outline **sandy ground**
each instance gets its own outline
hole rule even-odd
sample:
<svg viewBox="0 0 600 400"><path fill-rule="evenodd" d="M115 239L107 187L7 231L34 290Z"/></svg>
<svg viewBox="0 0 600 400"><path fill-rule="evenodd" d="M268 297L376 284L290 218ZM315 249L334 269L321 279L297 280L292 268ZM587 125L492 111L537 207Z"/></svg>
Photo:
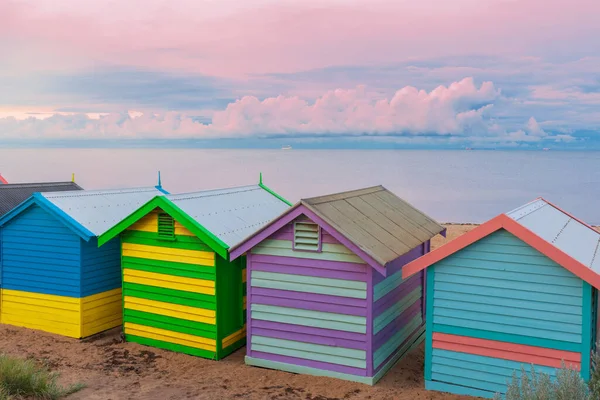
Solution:
<svg viewBox="0 0 600 400"><path fill-rule="evenodd" d="M415 350L399 363L374 387L332 379L299 375L245 366L243 361L245 348L218 362L142 346L132 343L121 343L119 330L110 331L89 340L80 341L22 328L0 325L0 351L14 356L29 357L45 362L54 370L60 372L63 384L83 383L88 387L68 398L72 400L81 399L100 400L135 399L161 400L172 399L258 399L353 400L374 399L423 400L455 400L472 398L425 391L423 379L423 346ZM432 248L436 247L472 229L474 225L450 225L447 239L435 238Z"/></svg>

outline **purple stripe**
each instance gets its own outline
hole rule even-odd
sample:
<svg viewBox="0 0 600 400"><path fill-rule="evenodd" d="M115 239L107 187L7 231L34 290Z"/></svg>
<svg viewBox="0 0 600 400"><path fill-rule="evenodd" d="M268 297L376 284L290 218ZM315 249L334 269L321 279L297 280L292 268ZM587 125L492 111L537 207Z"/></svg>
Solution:
<svg viewBox="0 0 600 400"><path fill-rule="evenodd" d="M402 348L406 343L414 342L418 337L416 334L421 328L423 326L418 326L409 336L409 337L398 346L398 349ZM374 374L375 374L381 370L397 353L397 349L388 357L375 369Z"/></svg>
<svg viewBox="0 0 600 400"><path fill-rule="evenodd" d="M399 286L394 289L376 302L373 307L374 318L378 316L385 311L390 307L397 303L401 301L415 289L421 285L422 281L419 276L414 276Z"/></svg>
<svg viewBox="0 0 600 400"><path fill-rule="evenodd" d="M249 324L254 328L260 328L300 333L311 335L343 339L357 341L366 341L366 335L361 333L349 332L328 329L311 327L291 324L267 321L251 319Z"/></svg>
<svg viewBox="0 0 600 400"><path fill-rule="evenodd" d="M248 293L258 296L258 295L274 297L286 299L305 300L309 297L312 302L329 303L348 306L367 308L367 299L360 299L345 297L308 293L293 291L273 289L264 288L250 287ZM249 300L247 304L251 304Z"/></svg>
<svg viewBox="0 0 600 400"><path fill-rule="evenodd" d="M251 272L253 267L254 257L249 251L246 256L246 283L247 287L246 300L246 310L247 340L249 344L252 336L252 324L250 323L251 319L251 305L253 300L252 296L252 292L250 289L249 284L251 280ZM252 356L252 352L249 345L246 349L247 352L247 356Z"/></svg>
<svg viewBox="0 0 600 400"><path fill-rule="evenodd" d="M287 231L282 229L269 237L268 239L273 240L279 240L294 241L294 234L292 230ZM322 230L321 241L322 243L335 244L340 244L340 242L330 235L323 231Z"/></svg>
<svg viewBox="0 0 600 400"><path fill-rule="evenodd" d="M420 313L421 309L421 303L422 302L418 301L406 310L400 315L392 321L374 336L373 341L373 351L375 351L388 341L391 337L408 324Z"/></svg>
<svg viewBox="0 0 600 400"><path fill-rule="evenodd" d="M421 270L423 284L422 285L423 289L422 291L423 295L422 296L423 300L422 305L422 310L423 320L425 321L427 317L426 314L426 310L427 288L427 268L425 268L422 272ZM427 241L424 245L424 254L426 254L430 252L431 248L431 241ZM444 238L445 236L445 229L444 231Z"/></svg>
<svg viewBox="0 0 600 400"><path fill-rule="evenodd" d="M367 270L367 265L363 264L311 259L288 257L265 255L255 255L252 256L253 263L261 263L281 265L326 269L327 270L336 270L361 273L366 274Z"/></svg>
<svg viewBox="0 0 600 400"><path fill-rule="evenodd" d="M334 338L304 334L293 332L259 328L255 327L253 331L254 336L262 336L308 343L324 345L332 347L339 347L348 348L366 351L367 345L364 340L360 342L338 338Z"/></svg>
<svg viewBox="0 0 600 400"><path fill-rule="evenodd" d="M252 304L262 304L275 306L288 307L292 308L341 314L366 317L367 313L367 307L354 307L343 305L333 304L320 302L316 302L309 300L301 300L267 296L254 294ZM306 294L305 299L310 299L311 294Z"/></svg>
<svg viewBox="0 0 600 400"><path fill-rule="evenodd" d="M357 368L333 364L309 360L266 353L255 351L252 352L254 358L258 358L266 360L313 368L323 370L331 371L358 376L366 376L366 370Z"/></svg>
<svg viewBox="0 0 600 400"><path fill-rule="evenodd" d="M367 376L373 376L373 310L373 294L374 290L373 279L373 274L380 274L375 270L371 270L373 271L369 271L367 279L367 304L369 305L367 308L367 329L366 333L367 337L367 361L366 365L367 369Z"/></svg>
<svg viewBox="0 0 600 400"><path fill-rule="evenodd" d="M404 265L418 258L423 255L423 245L419 245L407 253L399 257L386 265L387 277L401 270ZM379 283L386 278L380 274L375 274L374 279L374 285Z"/></svg>
<svg viewBox="0 0 600 400"><path fill-rule="evenodd" d="M328 278L358 281L365 282L368 275L363 272L350 272L335 270L331 270L319 268L292 266L288 264L278 264L254 262L253 265L253 270L279 273L283 273L306 276L310 276Z"/></svg>

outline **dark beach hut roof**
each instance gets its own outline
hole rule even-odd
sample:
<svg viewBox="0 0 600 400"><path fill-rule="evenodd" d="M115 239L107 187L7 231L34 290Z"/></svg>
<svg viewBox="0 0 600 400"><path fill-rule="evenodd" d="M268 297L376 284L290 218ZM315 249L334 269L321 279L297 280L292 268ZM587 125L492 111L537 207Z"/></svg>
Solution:
<svg viewBox="0 0 600 400"><path fill-rule="evenodd" d="M301 203L317 215L378 262L384 265L405 254L445 230L443 226L419 210L386 189L382 186L368 188L301 200Z"/></svg>
<svg viewBox="0 0 600 400"><path fill-rule="evenodd" d="M0 218L33 195L34 192L52 192L78 190L83 190L80 186L73 182L49 182L45 183L30 183L4 184L0 185Z"/></svg>

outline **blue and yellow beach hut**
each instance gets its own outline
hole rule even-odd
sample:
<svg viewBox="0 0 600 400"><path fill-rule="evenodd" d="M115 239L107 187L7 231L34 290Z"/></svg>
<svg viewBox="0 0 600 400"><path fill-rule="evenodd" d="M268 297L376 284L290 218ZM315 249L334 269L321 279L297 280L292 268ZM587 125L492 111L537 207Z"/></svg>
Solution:
<svg viewBox="0 0 600 400"><path fill-rule="evenodd" d="M120 244L118 239L98 249L97 237L152 198L166 193L159 187L110 190L85 190L45 193L35 193L27 200L0 219L0 269L2 285L0 300L0 323L32 328L75 338L86 337L120 325L122 321L121 292Z"/></svg>

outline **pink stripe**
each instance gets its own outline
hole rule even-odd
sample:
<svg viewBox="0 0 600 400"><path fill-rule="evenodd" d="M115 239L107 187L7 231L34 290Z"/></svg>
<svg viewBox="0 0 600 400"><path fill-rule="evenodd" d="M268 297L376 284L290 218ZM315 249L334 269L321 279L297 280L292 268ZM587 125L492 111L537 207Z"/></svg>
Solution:
<svg viewBox="0 0 600 400"><path fill-rule="evenodd" d="M420 326L413 331L405 341L398 346L398 350L399 349L408 343L410 343L416 341L418 337L417 332L423 327L421 326ZM389 357L388 357L375 369L374 374L375 374L381 370L398 352L396 349Z"/></svg>
<svg viewBox="0 0 600 400"><path fill-rule="evenodd" d="M309 299L314 302L327 303L357 307L367 307L367 300L336 296L317 294L283 290L263 288L250 287L248 292L254 295L259 295L287 299L304 300Z"/></svg>
<svg viewBox="0 0 600 400"><path fill-rule="evenodd" d="M264 255L252 255L253 263L267 263L279 265L304 267L325 269L328 270L337 270L351 272L356 272L366 274L368 266L364 264L342 262L322 260L308 259L276 256Z"/></svg>
<svg viewBox="0 0 600 400"><path fill-rule="evenodd" d="M366 335L361 333L349 332L328 329L311 327L298 325L251 319L250 325L254 328L262 328L266 329L293 332L325 337L338 338L356 341L366 341Z"/></svg>
<svg viewBox="0 0 600 400"><path fill-rule="evenodd" d="M433 332L433 348L478 355L501 359L558 368L562 366L562 359L566 364L574 367L580 370L581 360L581 354L579 353L511 343L446 334Z"/></svg>
<svg viewBox="0 0 600 400"><path fill-rule="evenodd" d="M280 362L295 365L309 367L322 370L330 371L359 376L366 376L366 370L357 368L309 360L266 353L255 351L252 352L254 358L258 358L266 360Z"/></svg>
<svg viewBox="0 0 600 400"><path fill-rule="evenodd" d="M356 341L343 339L311 335L292 332L259 328L255 328L253 331L255 336L263 336L281 339L291 340L300 342L324 345L332 347L340 347L361 350L366 350L367 346L364 340L360 342Z"/></svg>
<svg viewBox="0 0 600 400"><path fill-rule="evenodd" d="M305 296L306 300L302 300L285 298L259 295L254 294L252 304L262 304L275 306L288 307L296 309L301 309L350 315L366 317L367 313L366 307L354 307L343 305L319 302L315 302L310 300L311 295Z"/></svg>
<svg viewBox="0 0 600 400"><path fill-rule="evenodd" d="M375 302L374 307L374 317L376 317L387 310L390 307L401 301L409 294L415 289L421 285L421 281L419 276L413 276L407 281L402 284Z"/></svg>
<svg viewBox="0 0 600 400"><path fill-rule="evenodd" d="M373 351L375 351L381 347L384 344L395 334L405 326L411 322L421 311L420 302L417 302L410 307L392 321L374 336L373 343Z"/></svg>
<svg viewBox="0 0 600 400"><path fill-rule="evenodd" d="M286 264L278 264L254 262L253 265L253 270L260 271L270 272L291 274L305 276L311 276L337 279L358 281L365 282L368 275L363 272L348 272L321 268L293 266Z"/></svg>

